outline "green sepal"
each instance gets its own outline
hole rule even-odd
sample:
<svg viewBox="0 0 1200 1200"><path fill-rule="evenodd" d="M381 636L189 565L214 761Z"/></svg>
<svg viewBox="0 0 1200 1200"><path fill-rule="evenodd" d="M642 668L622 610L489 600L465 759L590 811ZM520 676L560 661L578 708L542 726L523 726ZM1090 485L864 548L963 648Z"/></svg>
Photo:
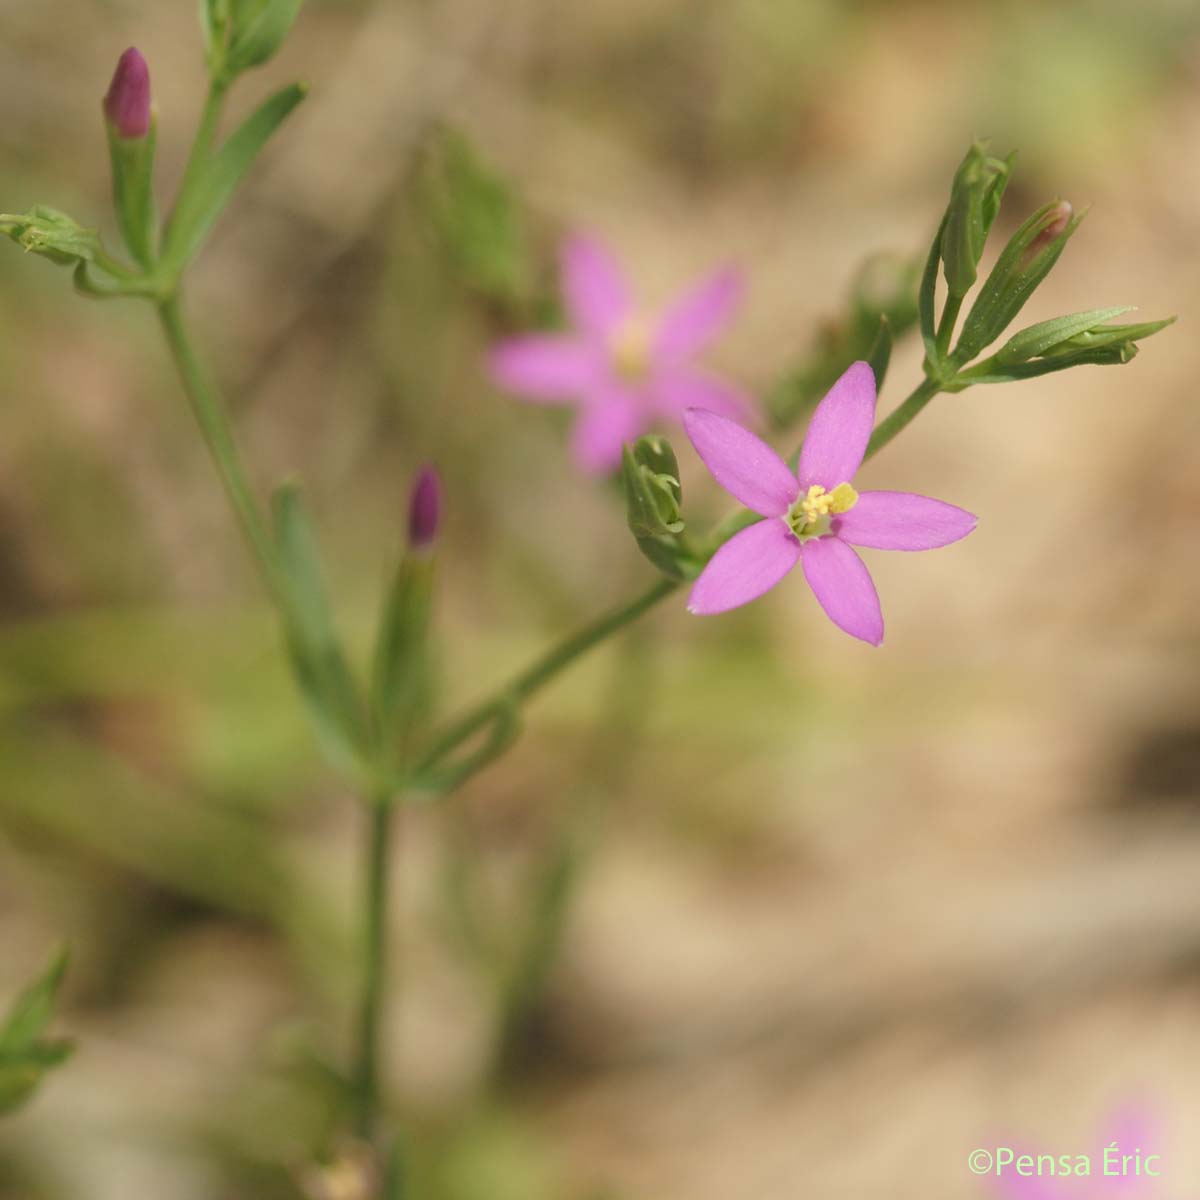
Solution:
<svg viewBox="0 0 1200 1200"><path fill-rule="evenodd" d="M229 138L182 197L169 222L163 258L171 268L178 270L192 258L245 175L273 133L305 97L307 90L303 85L293 84L277 92L261 105Z"/></svg>
<svg viewBox="0 0 1200 1200"><path fill-rule="evenodd" d="M285 639L292 665L324 750L335 765L354 772L364 768L369 743L363 707L335 626L322 578L315 537L297 485L290 483L278 488L271 500L278 560Z"/></svg>
<svg viewBox="0 0 1200 1200"><path fill-rule="evenodd" d="M994 355L995 362L1001 366L1010 366L1048 353L1054 347L1090 330L1094 327L1132 310L1132 306L1122 306L1073 314L1041 322L1022 330L1011 338Z"/></svg>
<svg viewBox="0 0 1200 1200"><path fill-rule="evenodd" d="M677 459L669 442L656 434L640 438L632 447L625 445L622 457L622 484L626 499L627 522L643 555L670 578L681 579L693 578L697 565L682 536L686 527L681 512L682 494Z"/></svg>
<svg viewBox="0 0 1200 1200"><path fill-rule="evenodd" d="M1010 175L1015 153L1004 159L987 156L985 143L974 143L955 174L940 240L940 251L949 295L960 300L973 286L988 235L997 215Z"/></svg>
<svg viewBox="0 0 1200 1200"><path fill-rule="evenodd" d="M434 566L432 554L415 550L403 556L388 593L376 638L371 687L373 708L379 743L392 768L405 760L415 737L420 733L431 711L433 688L432 656L429 635L432 609Z"/></svg>
<svg viewBox="0 0 1200 1200"><path fill-rule="evenodd" d="M122 138L110 123L106 122L110 155L114 206L122 238L135 261L148 271L152 266L156 255L157 215L153 190L153 173L156 145L157 123L153 117L146 137L133 139Z"/></svg>
<svg viewBox="0 0 1200 1200"><path fill-rule="evenodd" d="M963 326L962 333L952 356L953 360L960 365L966 364L1002 334L1053 267L1083 218L1084 213L1072 214L1058 234L1050 235L1049 230L1063 216L1059 202L1052 202L1039 209L1021 225L1001 254L980 291Z"/></svg>
<svg viewBox="0 0 1200 1200"><path fill-rule="evenodd" d="M12 1112L30 1099L49 1070L63 1063L74 1050L70 1040L43 1037L43 1033L52 1016L59 989L66 970L67 956L65 949L59 949L41 974L17 997L0 1029L0 1115Z"/></svg>
<svg viewBox="0 0 1200 1200"><path fill-rule="evenodd" d="M66 214L47 206L36 205L26 215L0 214L0 230L28 252L45 257L57 265L75 267L81 262L94 262L103 252L99 234L96 229L84 227Z"/></svg>
<svg viewBox="0 0 1200 1200"><path fill-rule="evenodd" d="M231 78L235 75L264 63L274 56L281 47L298 15L303 0L232 0L232 8L228 49L223 61L226 76Z"/></svg>

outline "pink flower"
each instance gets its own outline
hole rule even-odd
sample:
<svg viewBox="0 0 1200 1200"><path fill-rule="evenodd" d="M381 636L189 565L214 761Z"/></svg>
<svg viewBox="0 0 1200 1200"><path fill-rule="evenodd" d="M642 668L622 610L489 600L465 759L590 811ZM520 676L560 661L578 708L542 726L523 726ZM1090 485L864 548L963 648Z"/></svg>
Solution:
<svg viewBox="0 0 1200 1200"><path fill-rule="evenodd" d="M566 241L561 254L561 281L565 304L574 327L570 333L525 335L500 343L490 357L491 376L497 385L532 402L575 404L580 411L571 442L575 460L590 473L608 473L619 467L623 445L654 426L661 419L679 420L692 405L743 417L749 408L740 392L696 365L693 358L724 329L741 298L741 276L728 270L718 273L683 296L663 315L654 320L638 312L619 266L600 242L578 235Z"/></svg>
<svg viewBox="0 0 1200 1200"><path fill-rule="evenodd" d="M770 590L799 562L816 597L834 624L853 636L877 646L883 639L883 621L878 597L869 572L851 546L897 550L926 550L953 543L973 531L977 518L958 507L920 495L885 491L856 492L850 483L862 461L873 428L876 397L874 376L867 362L855 362L833 386L814 412L795 474L766 443L724 416L697 408L688 411L683 422L689 438L717 482L748 508L768 519L738 532L717 551L694 585L688 605L693 614L716 614L742 605Z"/></svg>
<svg viewBox="0 0 1200 1200"><path fill-rule="evenodd" d="M1160 1193L1161 1177L1166 1173L1157 1123L1149 1112L1130 1106L1111 1112L1097 1134L1096 1144L1085 1151L1066 1155L1068 1164L1063 1164L1063 1146L1054 1154L1044 1156L1026 1147L1013 1148L1008 1162L996 1169L995 1192L1005 1200L1089 1200L1095 1196L1116 1200L1149 1197ZM1020 1170L1015 1158L1026 1155L1027 1159ZM1089 1167L1086 1175L1081 1168L1085 1158ZM1069 1174L1062 1167L1069 1164L1072 1169Z"/></svg>

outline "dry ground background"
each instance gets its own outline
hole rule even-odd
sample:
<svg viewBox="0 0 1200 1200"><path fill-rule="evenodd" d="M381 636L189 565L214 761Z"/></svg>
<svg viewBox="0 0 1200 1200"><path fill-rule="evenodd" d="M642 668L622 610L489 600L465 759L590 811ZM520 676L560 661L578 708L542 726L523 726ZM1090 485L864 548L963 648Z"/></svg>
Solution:
<svg viewBox="0 0 1200 1200"><path fill-rule="evenodd" d="M472 697L558 632L649 578L607 490L573 477L554 420L496 397L480 374L480 352L499 324L431 237L418 183L431 129L453 120L520 193L541 272L563 228L589 226L613 241L655 298L723 259L743 263L752 283L744 313L716 359L760 391L809 349L868 252L923 249L959 156L976 133L1022 153L1003 224L1057 194L1094 208L1028 317L1119 303L1183 317L1130 364L942 398L868 470L869 485L927 490L979 513L978 533L937 555L872 557L890 632L875 652L838 635L798 585L730 618L699 622L671 604L537 703L519 749L469 787L462 826L486 908L503 915L522 865L567 809L585 809L596 838L529 1051L494 1110L451 1135L483 1050L481 985L448 947L438 900L438 819L417 813L403 828L403 978L391 1077L434 1137L453 1139L421 1200L786 1200L993 1195L965 1167L969 1149L1012 1136L1055 1154L1087 1147L1106 1111L1131 1100L1159 1113L1165 1168L1159 1196L1200 1195L1200 583L1196 301L1200 292L1200 13L1193 0L945 4L832 0L310 1L286 53L241 90L243 105L275 79L309 78L313 95L274 145L194 272L189 296L263 488L292 471L308 482L349 632L362 645L396 544L408 471L429 455L444 465L450 498L441 580L448 697ZM354 977L350 935L358 814L318 760L253 578L145 310L74 299L64 275L9 248L0 266L0 996L16 988L60 936L75 948L63 1027L80 1039L78 1056L0 1136L0 1196L14 1200L256 1200L299 1196L292 1171L321 1138L300 1045L341 1053ZM119 50L135 41L151 61L160 118L160 180L177 178L203 86L192 0L0 0L0 209L45 202L99 220L108 184L97 102ZM885 405L917 379L911 342L893 364ZM719 513L715 491L692 473L693 504Z"/></svg>

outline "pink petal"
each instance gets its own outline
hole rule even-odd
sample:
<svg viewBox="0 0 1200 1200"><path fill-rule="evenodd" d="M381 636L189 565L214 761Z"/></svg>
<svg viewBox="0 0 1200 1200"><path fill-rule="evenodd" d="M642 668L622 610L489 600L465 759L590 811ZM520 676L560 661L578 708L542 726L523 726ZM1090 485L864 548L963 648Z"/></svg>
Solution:
<svg viewBox="0 0 1200 1200"><path fill-rule="evenodd" d="M1092 1161L1103 1161L1104 1148L1115 1142L1118 1153L1116 1161L1119 1169L1122 1155L1133 1155L1135 1150L1140 1150L1142 1163L1150 1155L1160 1155L1160 1161L1152 1166L1161 1171L1163 1147L1157 1123L1147 1111L1138 1107L1126 1106L1109 1115L1102 1132L1101 1145ZM1114 1196L1136 1195L1148 1188L1145 1178L1131 1172L1102 1177L1101 1191Z"/></svg>
<svg viewBox="0 0 1200 1200"><path fill-rule="evenodd" d="M623 444L637 438L645 426L644 418L633 396L624 390L610 386L596 394L581 412L572 432L571 447L576 462L586 471L593 474L608 474L620 467Z"/></svg>
<svg viewBox="0 0 1200 1200"><path fill-rule="evenodd" d="M710 278L682 297L664 316L655 341L655 352L667 358L680 358L695 354L716 337L729 322L744 293L744 282L740 272L728 268Z"/></svg>
<svg viewBox="0 0 1200 1200"><path fill-rule="evenodd" d="M561 252L562 287L567 308L575 324L586 332L607 337L630 315L633 305L620 265L598 240L582 236L573 236L566 241Z"/></svg>
<svg viewBox="0 0 1200 1200"><path fill-rule="evenodd" d="M719 548L695 583L688 600L688 611L700 615L709 615L733 609L757 598L776 585L795 565L800 556L801 544L781 520L769 518L737 533Z"/></svg>
<svg viewBox="0 0 1200 1200"><path fill-rule="evenodd" d="M851 544L875 549L917 551L942 547L964 538L976 528L977 519L974 515L951 504L916 494L888 491L867 491L860 494L855 506L835 520L834 531L839 538Z"/></svg>
<svg viewBox="0 0 1200 1200"><path fill-rule="evenodd" d="M865 361L853 363L831 388L814 412L799 459L798 475L802 489L819 484L831 490L840 483L851 481L860 466L873 428L876 394L873 372Z"/></svg>
<svg viewBox="0 0 1200 1200"><path fill-rule="evenodd" d="M678 419L686 409L694 407L707 410L732 419L747 420L752 410L752 405L745 393L733 385L696 368L679 364L675 364L660 371L649 387L651 401L656 409L665 415Z"/></svg>
<svg viewBox="0 0 1200 1200"><path fill-rule="evenodd" d="M492 380L501 388L534 400L554 402L576 397L595 387L601 375L602 360L597 348L582 339L551 335L531 335L511 339L500 343L493 349L489 359L489 369Z"/></svg>
<svg viewBox="0 0 1200 1200"><path fill-rule="evenodd" d="M850 635L877 646L882 642L884 629L879 599L868 569L855 552L838 538L828 536L805 542L801 548L802 563L805 576L817 599L833 623Z"/></svg>
<svg viewBox="0 0 1200 1200"><path fill-rule="evenodd" d="M703 409L692 408L683 415L685 429L697 452L713 476L722 487L748 508L766 517L781 517L798 496L798 486L786 464L774 451L756 436L729 419Z"/></svg>

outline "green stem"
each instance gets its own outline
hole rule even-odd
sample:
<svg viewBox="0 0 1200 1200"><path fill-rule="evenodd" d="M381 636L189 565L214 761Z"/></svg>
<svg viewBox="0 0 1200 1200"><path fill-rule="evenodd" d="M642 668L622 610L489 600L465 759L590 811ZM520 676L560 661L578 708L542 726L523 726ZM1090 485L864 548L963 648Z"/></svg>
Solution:
<svg viewBox="0 0 1200 1200"><path fill-rule="evenodd" d="M868 444L863 461L870 458L885 446L915 418L920 412L939 392L942 386L940 382L927 378L892 412L877 425Z"/></svg>
<svg viewBox="0 0 1200 1200"><path fill-rule="evenodd" d="M388 797L379 797L371 807L367 832L364 918L363 972L356 1054L352 1081L355 1127L359 1135L368 1140L375 1140L381 1105L379 1066L382 1048L382 1011L387 978L387 953L392 824L395 808Z"/></svg>
<svg viewBox="0 0 1200 1200"><path fill-rule="evenodd" d="M159 304L158 311L164 333L183 384L191 408L228 497L260 569L270 594L277 603L283 603L274 544L250 485L214 382L198 359L187 332L178 299L172 298Z"/></svg>
<svg viewBox="0 0 1200 1200"><path fill-rule="evenodd" d="M586 652L629 624L682 586L679 581L664 577L631 601L614 608L552 647L525 670L462 717L437 739L417 768L418 775L432 771L452 752L508 709L527 700Z"/></svg>

